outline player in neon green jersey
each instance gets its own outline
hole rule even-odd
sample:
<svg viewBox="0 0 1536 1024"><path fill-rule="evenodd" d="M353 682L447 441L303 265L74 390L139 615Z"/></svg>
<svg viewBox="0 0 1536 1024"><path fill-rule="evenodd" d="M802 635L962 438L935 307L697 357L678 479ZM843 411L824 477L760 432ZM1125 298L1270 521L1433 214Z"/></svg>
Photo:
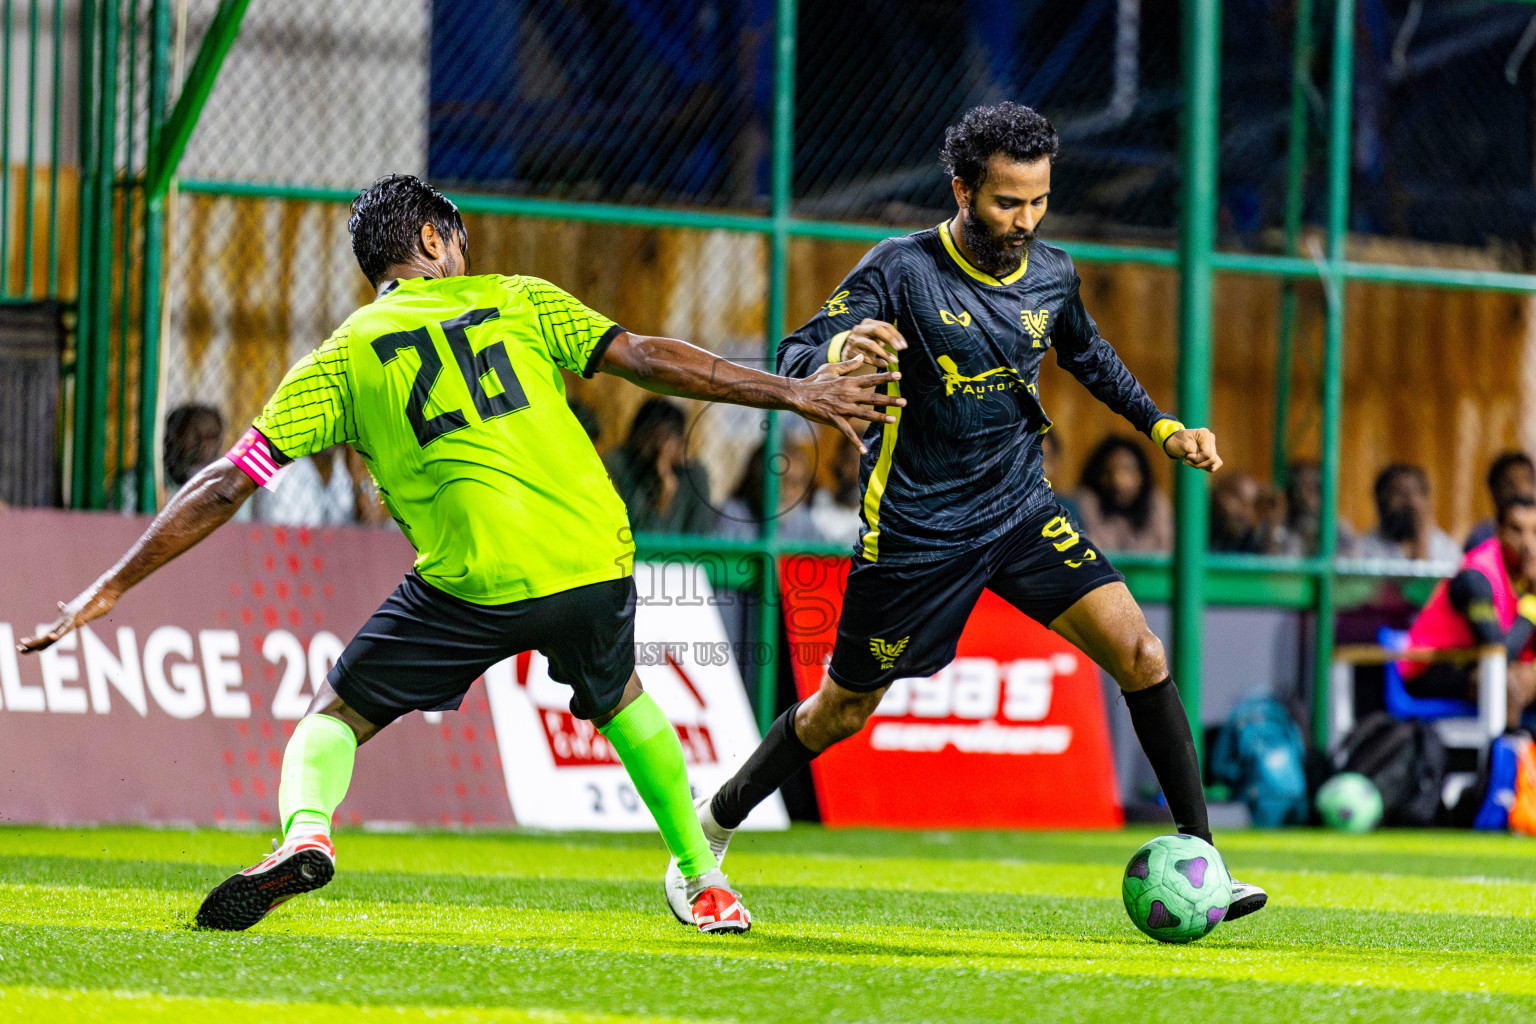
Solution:
<svg viewBox="0 0 1536 1024"><path fill-rule="evenodd" d="M861 360L831 364L805 380L790 380L727 362L683 341L630 334L548 282L529 277L468 276L468 236L455 205L414 176L390 175L356 198L350 223L355 254L378 295L292 369L237 447L189 481L118 563L67 605L49 631L18 645L23 652L39 650L110 610L127 589L226 522L258 486L274 486L282 465L340 442L353 445L367 462L390 511L417 551L414 570L347 646L285 750L278 797L284 837L268 858L215 887L197 913L199 925L225 929L247 929L281 902L328 883L336 865L329 823L350 782L355 747L408 711L456 708L470 684L495 662L534 648L549 657L551 677L573 687L572 713L593 722L615 749L687 878L694 919L701 932L740 932L750 927L750 914L719 869L694 813L680 744L672 727L634 674L633 548L624 507L566 400L561 369L589 376L601 370L663 393L793 411L837 427L859 445L852 422L889 422L879 406L903 404L873 390L896 374L848 376Z"/></svg>

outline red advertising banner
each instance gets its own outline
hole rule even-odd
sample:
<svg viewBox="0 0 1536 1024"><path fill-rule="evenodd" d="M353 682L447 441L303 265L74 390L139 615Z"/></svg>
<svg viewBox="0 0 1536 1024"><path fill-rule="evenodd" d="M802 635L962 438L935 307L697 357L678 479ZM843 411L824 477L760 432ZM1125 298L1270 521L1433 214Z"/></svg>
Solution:
<svg viewBox="0 0 1536 1024"><path fill-rule="evenodd" d="M1098 669L1084 654L989 592L984 592L961 637L955 661L931 677L896 680L864 730L818 757L812 765L823 822L831 826L888 826L930 828L1112 828L1122 823ZM805 698L819 688L832 649L848 573L848 560L789 555L779 562L785 618L798 694Z"/></svg>
<svg viewBox="0 0 1536 1024"><path fill-rule="evenodd" d="M128 594L113 612L39 655L17 656L15 641L54 617L55 601L72 597L126 550L149 520L106 514L8 510L0 517L0 820L39 822L274 823L282 747L347 640L409 571L413 553L402 536L388 531L344 528L317 530L229 523ZM484 685L477 681L458 714L405 716L359 750L353 782L340 816L349 823L511 824L513 819Z"/></svg>

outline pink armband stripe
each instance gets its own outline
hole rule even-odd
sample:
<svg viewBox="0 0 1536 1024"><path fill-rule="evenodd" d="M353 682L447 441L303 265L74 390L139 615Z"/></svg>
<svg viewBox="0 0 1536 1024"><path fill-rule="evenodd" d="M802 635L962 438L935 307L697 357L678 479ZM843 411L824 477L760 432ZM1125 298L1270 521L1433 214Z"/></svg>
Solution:
<svg viewBox="0 0 1536 1024"><path fill-rule="evenodd" d="M236 445L226 454L227 458L249 476L258 486L265 487L271 483L279 471L267 440L255 427L249 429Z"/></svg>

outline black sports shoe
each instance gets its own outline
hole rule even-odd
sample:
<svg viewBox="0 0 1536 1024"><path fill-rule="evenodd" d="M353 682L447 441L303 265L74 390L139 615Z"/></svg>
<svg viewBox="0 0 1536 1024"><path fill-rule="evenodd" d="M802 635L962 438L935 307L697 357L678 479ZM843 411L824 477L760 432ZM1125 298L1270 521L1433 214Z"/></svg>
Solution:
<svg viewBox="0 0 1536 1024"><path fill-rule="evenodd" d="M1232 882L1232 898L1225 919L1228 922L1247 916L1263 908L1267 904L1268 895L1266 891L1255 885L1238 881L1234 878Z"/></svg>
<svg viewBox="0 0 1536 1024"><path fill-rule="evenodd" d="M211 891L197 912L196 922L199 927L221 930L243 930L253 926L278 906L297 895L323 887L333 878L335 869L335 850L329 838L321 834L301 835L279 846L274 842L274 852L260 863L230 877Z"/></svg>

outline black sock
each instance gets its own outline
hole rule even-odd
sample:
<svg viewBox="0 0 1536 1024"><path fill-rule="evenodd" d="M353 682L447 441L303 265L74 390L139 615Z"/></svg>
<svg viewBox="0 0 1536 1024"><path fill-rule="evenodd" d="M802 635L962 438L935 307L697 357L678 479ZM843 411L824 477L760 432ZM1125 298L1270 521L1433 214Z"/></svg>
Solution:
<svg viewBox="0 0 1536 1024"><path fill-rule="evenodd" d="M783 783L817 756L795 734L794 719L801 702L796 702L770 726L763 740L736 774L719 789L711 801L711 813L717 823L725 828L737 828L754 807L780 787Z"/></svg>
<svg viewBox="0 0 1536 1024"><path fill-rule="evenodd" d="M1202 778L1188 720L1178 692L1171 677L1147 689L1125 692L1124 697L1139 741L1157 777L1178 831L1211 842Z"/></svg>

